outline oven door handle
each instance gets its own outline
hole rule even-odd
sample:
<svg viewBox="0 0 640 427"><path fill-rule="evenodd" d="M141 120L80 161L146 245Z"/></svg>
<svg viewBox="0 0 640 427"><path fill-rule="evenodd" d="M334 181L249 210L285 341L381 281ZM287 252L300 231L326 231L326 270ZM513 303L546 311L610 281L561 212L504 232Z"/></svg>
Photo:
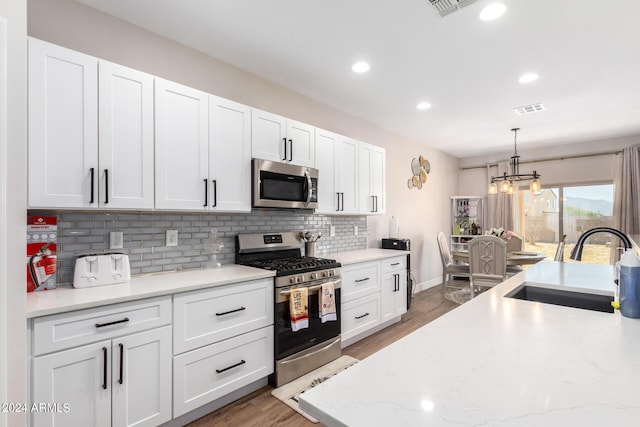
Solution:
<svg viewBox="0 0 640 427"><path fill-rule="evenodd" d="M308 291L314 291L322 288L322 284L318 284L320 285L316 285L308 287L307 288ZM283 290L278 293L283 296L290 295L291 291L289 290ZM341 282L341 280L335 280L334 282L339 285ZM334 288L340 288L340 286L335 286L334 284Z"/></svg>
<svg viewBox="0 0 640 427"><path fill-rule="evenodd" d="M312 182L311 177L308 170L305 171L306 185L306 191L307 197L306 195L305 207L306 205L307 207L311 200L312 192Z"/></svg>

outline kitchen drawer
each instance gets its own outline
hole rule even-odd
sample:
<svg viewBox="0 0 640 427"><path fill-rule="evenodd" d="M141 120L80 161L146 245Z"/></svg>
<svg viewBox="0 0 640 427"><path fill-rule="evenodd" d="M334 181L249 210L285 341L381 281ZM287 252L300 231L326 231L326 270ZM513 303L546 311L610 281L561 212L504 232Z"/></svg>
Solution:
<svg viewBox="0 0 640 427"><path fill-rule="evenodd" d="M173 414L174 418L219 398L238 389L273 373L274 360L273 351L273 325L173 357Z"/></svg>
<svg viewBox="0 0 640 427"><path fill-rule="evenodd" d="M373 294L380 291L379 276L379 263L377 262L368 262L349 265L342 268L342 285L341 298L343 303L364 296Z"/></svg>
<svg viewBox="0 0 640 427"><path fill-rule="evenodd" d="M171 324L171 296L153 298L81 310L36 318L33 321L33 352L34 356L91 343L149 329Z"/></svg>
<svg viewBox="0 0 640 427"><path fill-rule="evenodd" d="M407 267L406 264L407 259L405 255L395 257L383 259L380 261L381 267L381 272L383 273L400 270L406 270Z"/></svg>
<svg viewBox="0 0 640 427"><path fill-rule="evenodd" d="M273 324L274 290L273 280L269 278L259 280L188 292L174 295L174 354L178 354Z"/></svg>
<svg viewBox="0 0 640 427"><path fill-rule="evenodd" d="M367 296L342 304L341 313L342 340L345 341L380 324L380 294L375 294Z"/></svg>

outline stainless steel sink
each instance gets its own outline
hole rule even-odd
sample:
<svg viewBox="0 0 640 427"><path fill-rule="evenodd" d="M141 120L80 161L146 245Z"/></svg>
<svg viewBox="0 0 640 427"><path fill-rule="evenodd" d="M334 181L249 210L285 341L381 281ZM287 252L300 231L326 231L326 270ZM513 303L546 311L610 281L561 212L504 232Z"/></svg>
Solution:
<svg viewBox="0 0 640 427"><path fill-rule="evenodd" d="M591 294L579 292L554 289L528 285L527 286L526 282L505 295L505 297L564 306L603 312L613 313L614 310L610 303L613 301L613 296Z"/></svg>

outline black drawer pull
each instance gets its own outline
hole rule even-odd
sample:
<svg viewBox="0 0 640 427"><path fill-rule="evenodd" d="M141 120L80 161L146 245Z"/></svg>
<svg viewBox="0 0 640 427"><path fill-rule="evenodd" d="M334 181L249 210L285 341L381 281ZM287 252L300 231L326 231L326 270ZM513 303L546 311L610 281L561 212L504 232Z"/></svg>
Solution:
<svg viewBox="0 0 640 427"><path fill-rule="evenodd" d="M235 364L225 368L221 369L216 369L216 372L219 374L241 365L245 364L246 362L245 360L241 360L241 361Z"/></svg>
<svg viewBox="0 0 640 427"><path fill-rule="evenodd" d="M400 265L401 263L400 262L396 262L396 263L389 264L392 266Z"/></svg>
<svg viewBox="0 0 640 427"><path fill-rule="evenodd" d="M368 313L368 312L364 314L359 316L355 316L355 319L361 319L369 315L370 313Z"/></svg>
<svg viewBox="0 0 640 427"><path fill-rule="evenodd" d="M102 348L103 352L103 383L102 387L103 389L107 389L107 349L108 348L104 347Z"/></svg>
<svg viewBox="0 0 640 427"><path fill-rule="evenodd" d="M242 311L247 309L245 307L242 307L232 310L220 313L216 313L216 316L221 316L237 312Z"/></svg>
<svg viewBox="0 0 640 427"><path fill-rule="evenodd" d="M124 346L121 342L119 345L120 351L120 361L119 374L119 378L118 382L119 384L123 384L123 376L124 350Z"/></svg>
<svg viewBox="0 0 640 427"><path fill-rule="evenodd" d="M355 282L358 283L370 280L370 278L368 277L361 279L356 279Z"/></svg>
<svg viewBox="0 0 640 427"><path fill-rule="evenodd" d="M95 326L97 328L108 326L121 323L129 322L129 318L125 318L123 319L111 322L105 323L96 323Z"/></svg>

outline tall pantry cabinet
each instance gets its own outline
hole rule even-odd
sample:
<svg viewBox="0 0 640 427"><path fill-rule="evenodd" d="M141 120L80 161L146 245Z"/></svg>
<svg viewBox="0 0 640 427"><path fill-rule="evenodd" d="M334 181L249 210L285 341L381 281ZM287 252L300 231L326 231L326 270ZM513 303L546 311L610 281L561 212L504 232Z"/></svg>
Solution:
<svg viewBox="0 0 640 427"><path fill-rule="evenodd" d="M29 161L28 184L28 207L49 208L129 208L153 209L153 76L39 40L29 38L28 94L29 132L28 157Z"/></svg>

